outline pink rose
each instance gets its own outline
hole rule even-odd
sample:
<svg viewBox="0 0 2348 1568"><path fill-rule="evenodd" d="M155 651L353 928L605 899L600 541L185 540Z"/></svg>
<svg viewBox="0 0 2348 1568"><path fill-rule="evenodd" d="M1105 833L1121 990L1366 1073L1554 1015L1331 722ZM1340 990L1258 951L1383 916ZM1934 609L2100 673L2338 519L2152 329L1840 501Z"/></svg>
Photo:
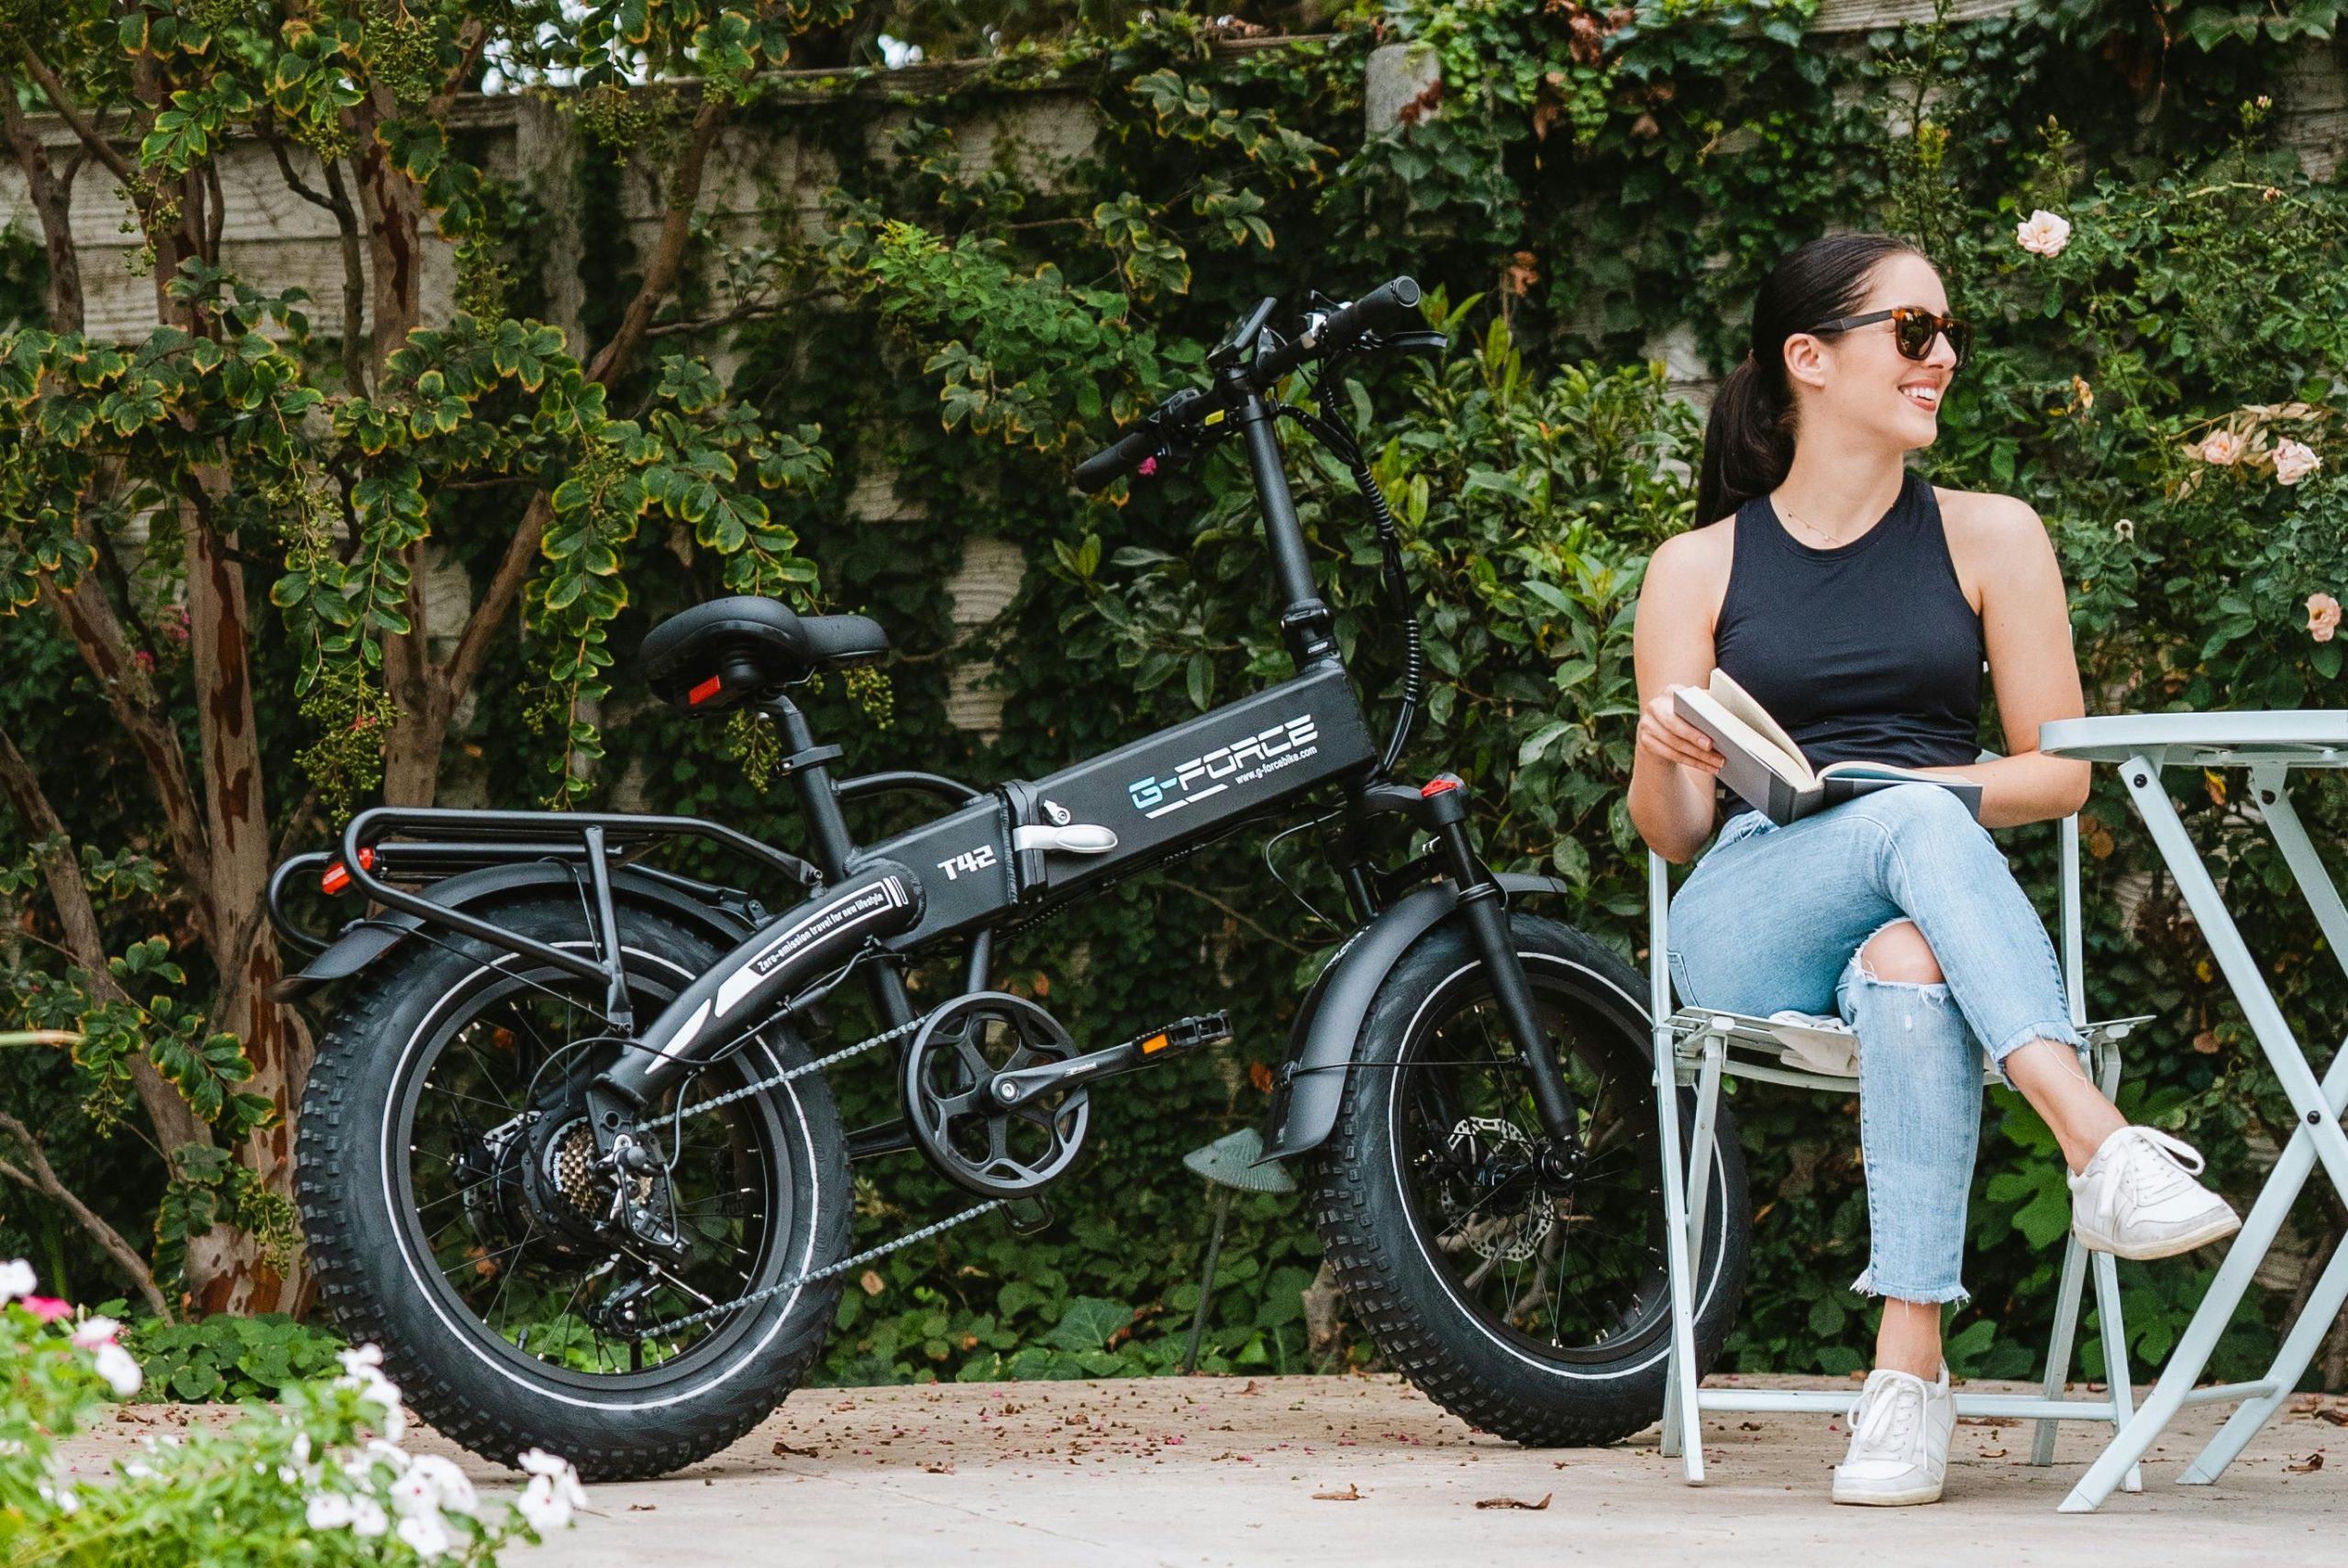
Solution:
<svg viewBox="0 0 2348 1568"><path fill-rule="evenodd" d="M2278 442L2274 456L2276 477L2279 483L2286 486L2294 486L2321 466L2321 459L2310 447L2299 442L2287 438Z"/></svg>
<svg viewBox="0 0 2348 1568"><path fill-rule="evenodd" d="M2232 465L2243 455L2244 445L2241 437L2230 429L2221 427L2210 432L2193 450L2201 460L2218 466Z"/></svg>
<svg viewBox="0 0 2348 1568"><path fill-rule="evenodd" d="M2051 259L2058 255L2066 247L2071 235L2071 225L2066 218L2043 209L2032 211L2029 218L2016 226L2017 244L2026 251Z"/></svg>
<svg viewBox="0 0 2348 1568"><path fill-rule="evenodd" d="M2342 619L2342 607L2339 602L2329 593L2319 591L2309 595L2306 602L2309 617L2307 630L2315 642L2323 643L2331 641Z"/></svg>

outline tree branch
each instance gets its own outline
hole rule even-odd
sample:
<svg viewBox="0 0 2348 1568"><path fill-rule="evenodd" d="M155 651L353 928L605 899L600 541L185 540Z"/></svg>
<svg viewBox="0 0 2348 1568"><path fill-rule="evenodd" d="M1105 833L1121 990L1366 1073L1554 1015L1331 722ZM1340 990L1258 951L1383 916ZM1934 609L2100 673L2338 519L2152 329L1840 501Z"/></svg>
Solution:
<svg viewBox="0 0 2348 1568"><path fill-rule="evenodd" d="M708 159L725 117L727 104L721 94L705 95L695 115L685 150L668 184L663 225L650 262L616 332L591 363L586 377L607 387L625 373L648 334L653 313L673 288L681 272ZM452 713L467 695L495 636L534 568L552 508L546 491L535 494L483 596L471 615L448 662L437 673L447 694L448 710Z"/></svg>
<svg viewBox="0 0 2348 1568"><path fill-rule="evenodd" d="M43 577L42 591L110 701L116 719L143 755L164 816L175 862L194 899L197 927L208 943L216 934L218 913L212 901L211 855L198 795L192 780L177 728L143 669L138 664L120 621L102 590L87 580L71 593L59 589L53 580Z"/></svg>
<svg viewBox="0 0 2348 1568"><path fill-rule="evenodd" d="M6 796L28 840L51 845L39 858L43 878L63 936L66 954L87 976L87 987L102 999L132 1003L109 967L103 936L72 844L33 770L5 730L0 728L0 795ZM193 1143L210 1143L211 1132L185 1099L142 1055L131 1057L133 1084L159 1139L167 1149Z"/></svg>
<svg viewBox="0 0 2348 1568"><path fill-rule="evenodd" d="M138 182L139 177L134 168L79 108L54 72L39 57L28 43L18 43L19 58L50 104L73 131L92 155L97 158L127 190Z"/></svg>
<svg viewBox="0 0 2348 1568"><path fill-rule="evenodd" d="M338 158L321 157L320 160L327 189L322 193L297 175L283 139L266 117L260 124L260 134L273 154L284 182L297 196L328 212L338 223L344 277L341 358L347 391L361 397L368 393L364 344L364 315L366 287L360 225L341 174Z"/></svg>
<svg viewBox="0 0 2348 1568"><path fill-rule="evenodd" d="M648 327L654 312L673 287L681 272L708 159L726 115L727 102L721 93L704 94L689 132L686 149L668 183L662 226L650 260L617 331L595 358L587 372L588 379L608 386L626 370Z"/></svg>
<svg viewBox="0 0 2348 1568"><path fill-rule="evenodd" d="M0 1111L0 1131L17 1142L28 1170L0 1158L0 1175L49 1197L65 1209L98 1244L129 1279L157 1317L167 1325L175 1320L145 1261L122 1235L61 1183L30 1131L14 1116Z"/></svg>
<svg viewBox="0 0 2348 1568"><path fill-rule="evenodd" d="M61 180L52 170L47 149L19 110L14 82L0 77L0 123L40 222L49 265L48 314L50 330L60 333L80 332L84 324L84 297L77 248L70 225L72 167Z"/></svg>
<svg viewBox="0 0 2348 1568"><path fill-rule="evenodd" d="M445 118L453 99L461 92L480 61L491 35L486 23L477 17L471 17L462 25L459 34L460 50L458 61L426 106L426 115L437 120Z"/></svg>
<svg viewBox="0 0 2348 1568"><path fill-rule="evenodd" d="M440 674L448 690L451 713L461 703L477 676L495 636L536 565L545 529L551 517L551 502L547 491L535 492L482 597L465 624L456 646Z"/></svg>

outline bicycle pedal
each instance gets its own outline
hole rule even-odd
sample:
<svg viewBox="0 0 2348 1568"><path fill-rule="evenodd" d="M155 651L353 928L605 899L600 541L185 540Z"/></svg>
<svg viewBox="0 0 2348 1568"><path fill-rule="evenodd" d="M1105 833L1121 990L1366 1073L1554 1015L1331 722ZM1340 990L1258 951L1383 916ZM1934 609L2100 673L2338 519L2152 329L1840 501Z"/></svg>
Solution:
<svg viewBox="0 0 2348 1568"><path fill-rule="evenodd" d="M1002 1211L1007 1222L1014 1232L1021 1235L1031 1235L1048 1228L1054 1223L1056 1217L1048 1202L1041 1197L1032 1197L1002 1199Z"/></svg>
<svg viewBox="0 0 2348 1568"><path fill-rule="evenodd" d="M1228 1012L1219 1010L1210 1013L1189 1016L1142 1037L1136 1043L1142 1056L1147 1060L1173 1052L1184 1052L1229 1043L1234 1038Z"/></svg>

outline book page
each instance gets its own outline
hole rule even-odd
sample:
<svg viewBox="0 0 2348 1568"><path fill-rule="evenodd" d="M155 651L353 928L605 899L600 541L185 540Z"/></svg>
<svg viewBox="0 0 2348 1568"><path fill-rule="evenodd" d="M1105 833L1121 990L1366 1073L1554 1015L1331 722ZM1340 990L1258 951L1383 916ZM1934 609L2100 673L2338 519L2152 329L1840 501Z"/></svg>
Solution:
<svg viewBox="0 0 2348 1568"><path fill-rule="evenodd" d="M1801 766L1801 777L1806 779L1812 779L1803 750L1783 729L1765 708L1724 670L1715 668L1710 679L1708 691L1722 706Z"/></svg>
<svg viewBox="0 0 2348 1568"><path fill-rule="evenodd" d="M1715 733L1713 738L1726 748L1742 750L1772 773L1800 791L1814 789L1816 780L1798 750L1789 750L1754 727L1746 719L1724 705L1711 692L1700 688L1684 687L1676 693L1677 703L1686 706L1700 727Z"/></svg>

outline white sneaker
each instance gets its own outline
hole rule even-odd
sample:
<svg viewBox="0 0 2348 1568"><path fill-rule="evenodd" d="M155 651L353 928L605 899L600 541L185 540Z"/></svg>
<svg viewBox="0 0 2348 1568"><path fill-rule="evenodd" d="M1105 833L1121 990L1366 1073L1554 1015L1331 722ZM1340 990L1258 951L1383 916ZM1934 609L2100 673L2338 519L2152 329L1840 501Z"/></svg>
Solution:
<svg viewBox="0 0 2348 1568"><path fill-rule="evenodd" d="M2193 1179L2203 1169L2204 1160L2189 1144L2155 1130L2132 1125L2116 1131L2106 1139L2084 1171L2068 1178L2074 1200L2073 1233L2085 1247L2132 1260L2156 1259L2183 1253L2230 1235L2240 1228L2240 1219L2225 1199Z"/></svg>
<svg viewBox="0 0 2348 1568"><path fill-rule="evenodd" d="M1833 1503L1866 1506L1903 1506L1936 1502L1942 1496L1955 1421L1953 1397L1944 1363L1935 1384L1894 1369L1878 1369L1870 1375L1848 1418L1853 1437L1847 1456L1835 1472L1832 1494Z"/></svg>

